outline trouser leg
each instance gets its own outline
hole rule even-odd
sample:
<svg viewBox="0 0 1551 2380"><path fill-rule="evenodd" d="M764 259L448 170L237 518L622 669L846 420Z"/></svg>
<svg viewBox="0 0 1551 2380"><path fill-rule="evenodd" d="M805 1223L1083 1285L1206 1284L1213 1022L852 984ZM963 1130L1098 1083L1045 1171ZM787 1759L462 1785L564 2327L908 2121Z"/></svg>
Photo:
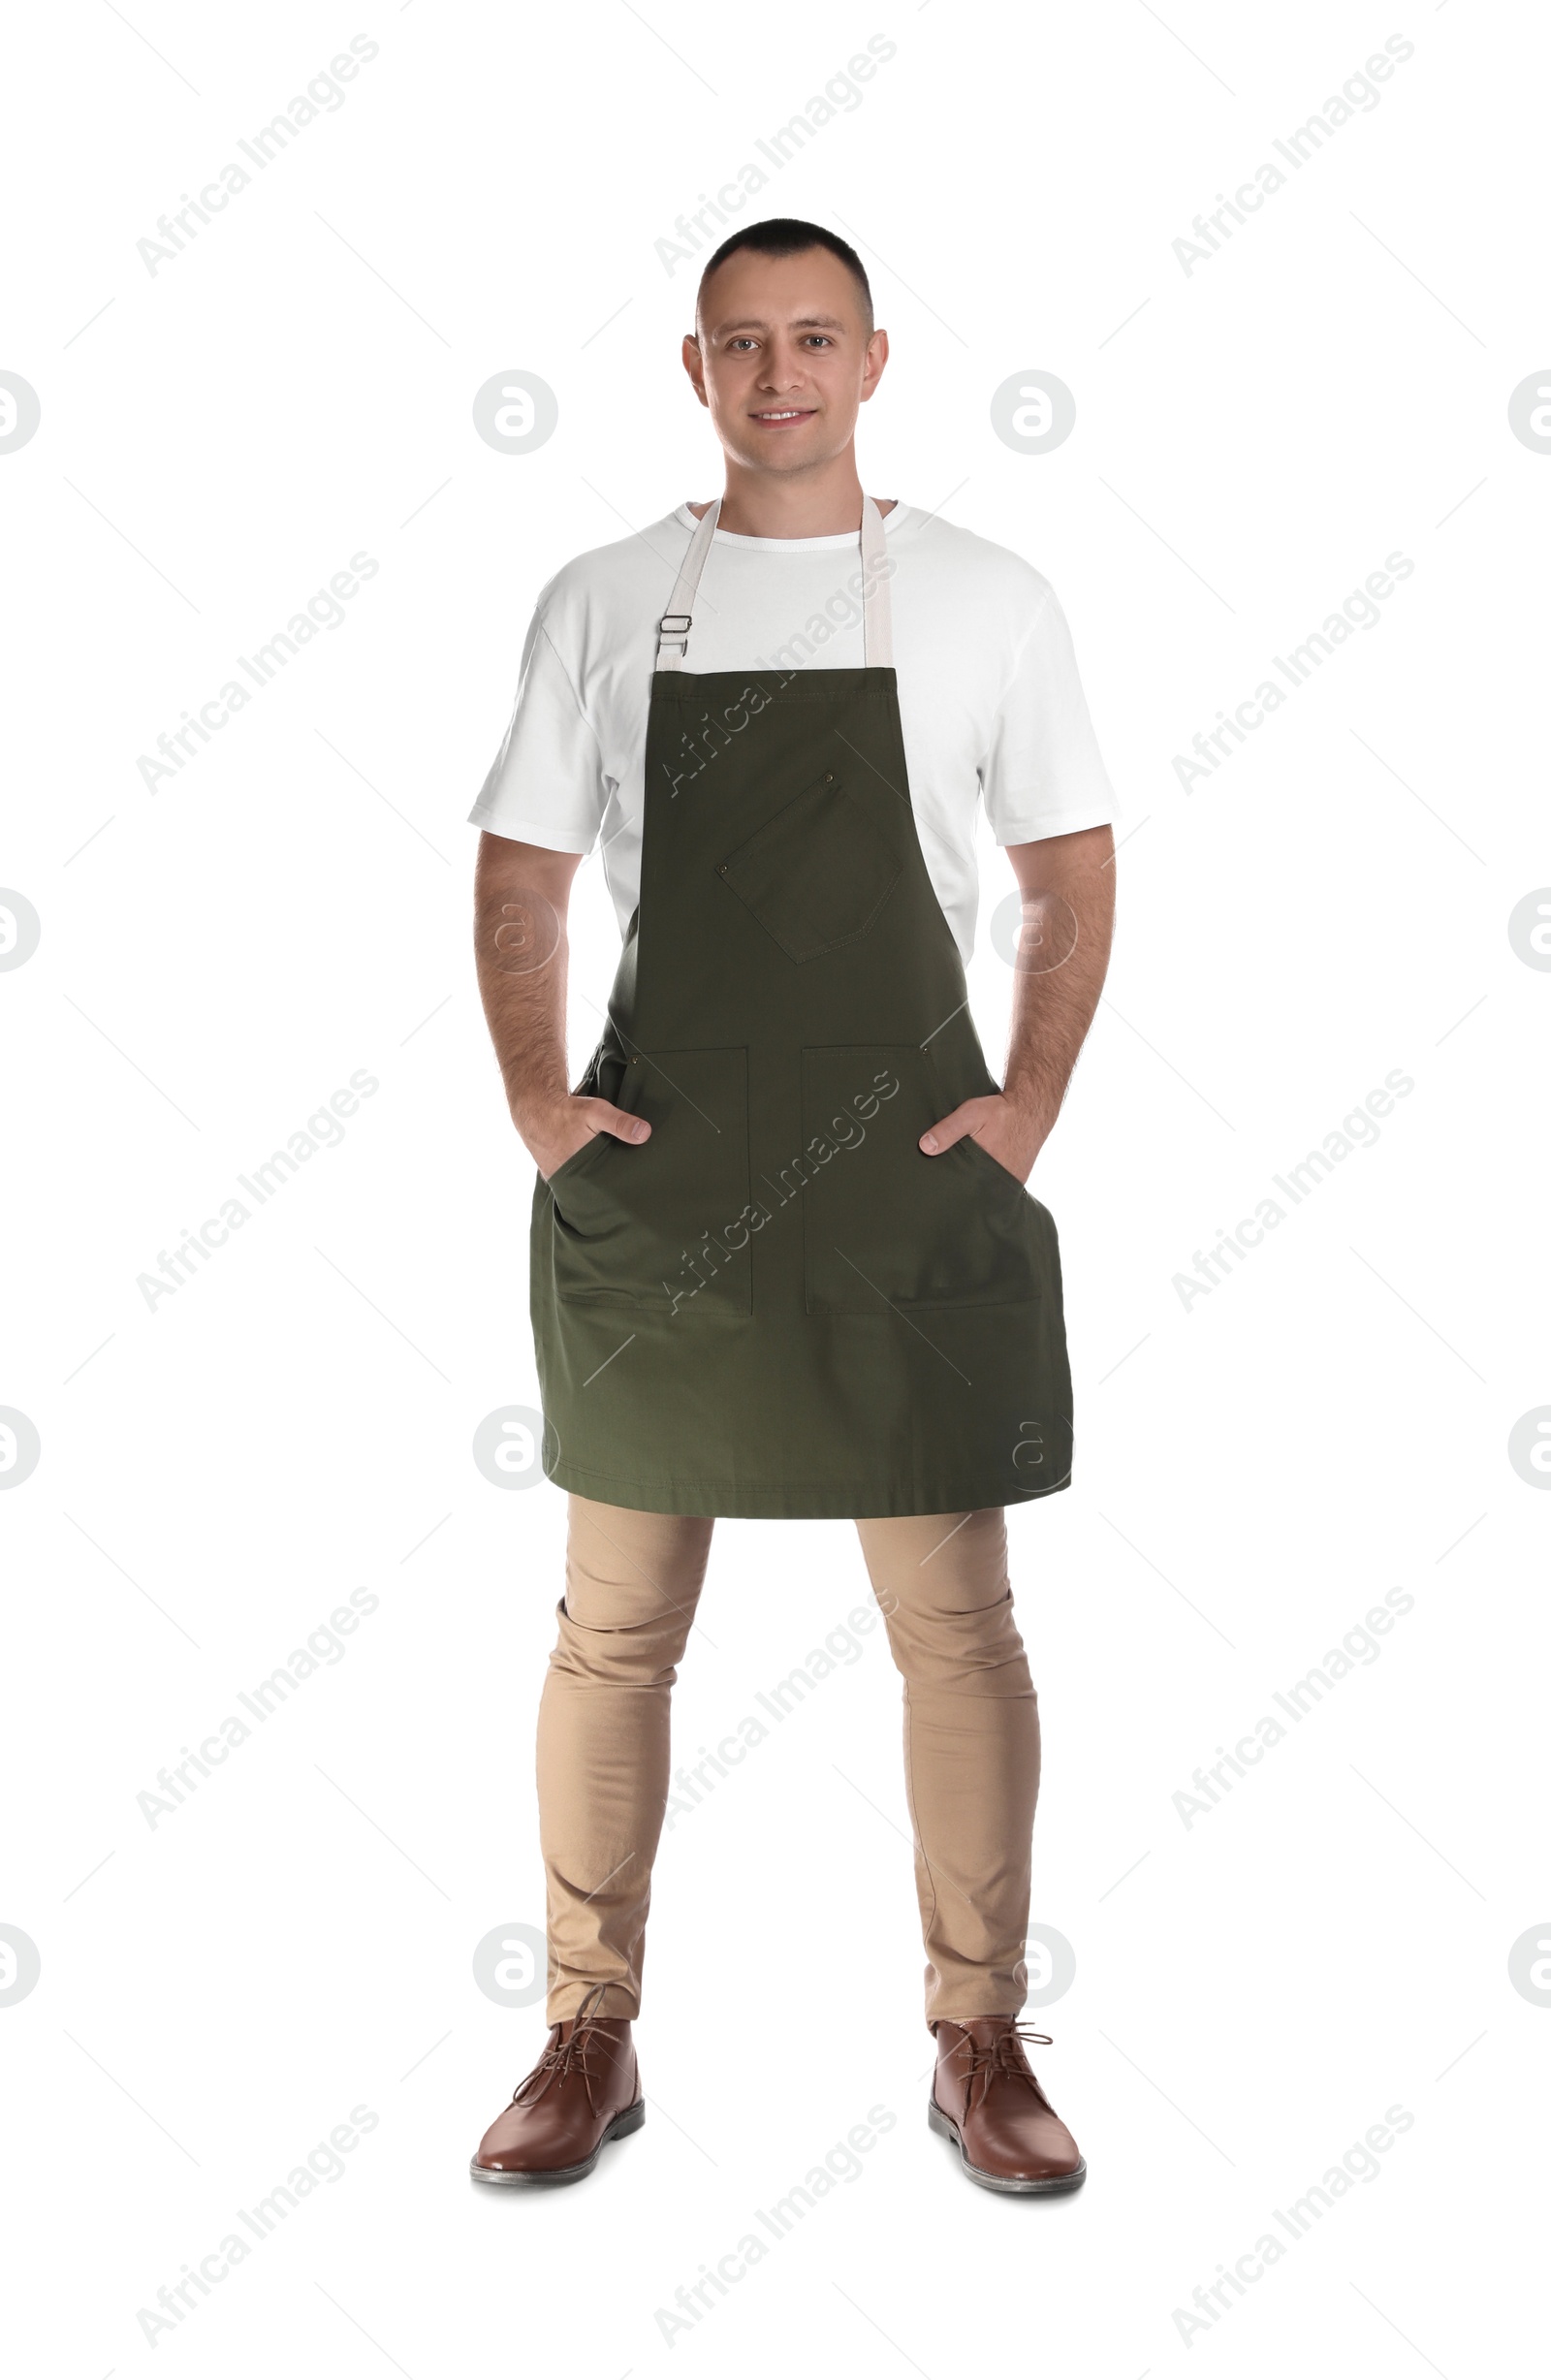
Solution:
<svg viewBox="0 0 1551 2380"><path fill-rule="evenodd" d="M557 1607L558 1631L540 1702L536 1747L540 1834L547 1883L549 1959L548 2021L568 2020L594 1986L605 1986L595 2014L627 2018L638 2015L650 1876L668 1793L671 1692L703 1583L713 1525L710 1519L634 1511L572 1495L563 1597Z"/></svg>
<svg viewBox="0 0 1551 2380"><path fill-rule="evenodd" d="M903 1676L905 1768L925 1949L928 2019L1016 2014L1025 2000L1032 1825L1039 1779L1040 1743L1036 1695L1013 1613L1003 1509L993 1507L970 1513L859 1520L856 1525L896 1664Z"/></svg>

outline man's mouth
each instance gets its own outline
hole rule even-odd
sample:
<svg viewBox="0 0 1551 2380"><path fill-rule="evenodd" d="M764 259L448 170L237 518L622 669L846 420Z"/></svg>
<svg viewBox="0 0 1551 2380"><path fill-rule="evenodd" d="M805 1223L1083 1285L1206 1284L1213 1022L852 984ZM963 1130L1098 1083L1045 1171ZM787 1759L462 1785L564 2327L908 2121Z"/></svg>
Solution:
<svg viewBox="0 0 1551 2380"><path fill-rule="evenodd" d="M751 418L766 425L779 426L811 418L816 408L800 409L792 408L783 408L755 411Z"/></svg>

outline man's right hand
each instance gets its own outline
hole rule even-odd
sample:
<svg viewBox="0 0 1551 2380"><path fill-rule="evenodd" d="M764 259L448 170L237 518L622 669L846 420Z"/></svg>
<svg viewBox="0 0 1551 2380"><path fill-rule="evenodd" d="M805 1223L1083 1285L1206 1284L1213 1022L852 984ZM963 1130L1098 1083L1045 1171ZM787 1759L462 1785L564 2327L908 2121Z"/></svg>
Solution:
<svg viewBox="0 0 1551 2380"><path fill-rule="evenodd" d="M628 1113L600 1098L572 1095L538 1119L518 1127L542 1178L547 1181L571 1158L602 1132L627 1143L642 1143L650 1135L651 1127L645 1119Z"/></svg>
<svg viewBox="0 0 1551 2380"><path fill-rule="evenodd" d="M513 1123L545 1182L603 1132L628 1145L649 1137L649 1124L602 1098L570 1095L565 1034L568 949L565 927L570 886L581 857L486 833L481 834L475 884L475 955L481 995Z"/></svg>

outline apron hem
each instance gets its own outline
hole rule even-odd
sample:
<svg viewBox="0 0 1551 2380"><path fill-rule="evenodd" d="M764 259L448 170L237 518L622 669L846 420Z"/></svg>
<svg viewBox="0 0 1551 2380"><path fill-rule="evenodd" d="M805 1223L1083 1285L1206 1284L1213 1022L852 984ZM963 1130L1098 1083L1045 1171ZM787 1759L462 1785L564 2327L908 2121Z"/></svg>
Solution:
<svg viewBox="0 0 1551 2380"><path fill-rule="evenodd" d="M826 1487L812 1489L791 1482L733 1490L688 1482L654 1486L589 1471L562 1459L547 1476L561 1491L629 1509L702 1518L851 1519L922 1516L1022 1505L1066 1490L1070 1477L1032 1490L1008 1489L1004 1482L985 1479L956 1493L948 1486L892 1492L880 1503L875 1489L851 1492Z"/></svg>

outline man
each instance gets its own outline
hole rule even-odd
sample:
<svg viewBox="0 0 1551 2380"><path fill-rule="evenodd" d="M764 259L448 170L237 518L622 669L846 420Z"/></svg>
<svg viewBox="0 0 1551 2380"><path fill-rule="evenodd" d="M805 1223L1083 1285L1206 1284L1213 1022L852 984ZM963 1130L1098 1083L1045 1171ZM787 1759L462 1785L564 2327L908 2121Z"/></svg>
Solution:
<svg viewBox="0 0 1551 2380"><path fill-rule="evenodd" d="M539 595L512 727L477 804L476 957L513 1122L536 1163L530 1294L546 1418L544 1469L570 1496L566 1584L537 1728L541 1839L548 1880L550 2043L471 2162L477 2179L519 2185L573 2181L645 2116L633 2042L650 1874L669 1786L669 1696L699 1597L716 1515L853 1517L904 1687L906 1763L936 2066L928 2116L981 2185L1020 2193L1073 2189L1087 2168L1028 2065L1022 2030L1031 1830L1040 1761L1036 1702L1008 1588L1004 1507L1066 1485L1071 1408L1055 1225L1023 1186L1054 1123L1100 991L1110 936L1114 807L1053 592L1019 557L905 504L863 496L853 432L889 355L855 251L816 225L776 219L733 236L707 265L682 361L725 453L725 494L567 564ZM969 1015L963 964L973 946L980 799L1022 888L1024 918L1006 1078L990 1074ZM602 1037L575 1093L565 1065L565 903L579 860L599 840L625 944Z"/></svg>

